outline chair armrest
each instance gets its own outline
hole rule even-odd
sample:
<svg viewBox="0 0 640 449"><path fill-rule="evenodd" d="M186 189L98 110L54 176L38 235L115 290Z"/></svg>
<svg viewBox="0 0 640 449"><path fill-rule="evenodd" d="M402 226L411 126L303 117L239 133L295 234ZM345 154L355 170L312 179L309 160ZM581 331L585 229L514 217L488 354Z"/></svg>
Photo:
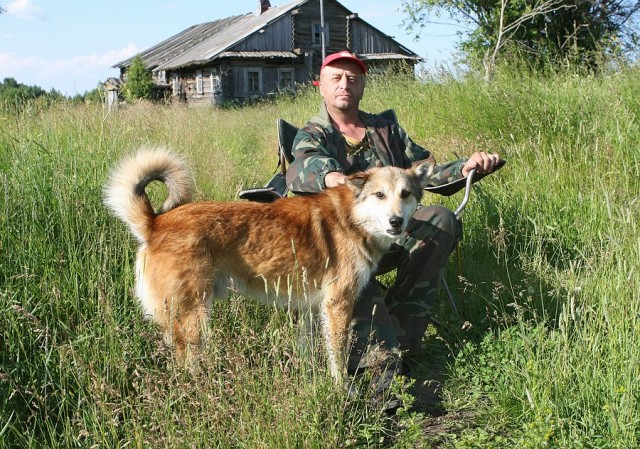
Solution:
<svg viewBox="0 0 640 449"><path fill-rule="evenodd" d="M464 188L467 183L467 178L465 177L451 182L443 185L431 186L427 186L423 189L427 192L434 193L445 196L450 196L456 193ZM486 176L493 173L501 168L506 164L506 160L501 160L494 168L494 170L490 173L476 174L473 178L473 183L478 182Z"/></svg>
<svg viewBox="0 0 640 449"><path fill-rule="evenodd" d="M244 199L252 201L263 202L272 202L287 195L288 190L285 177L282 173L276 173L270 180L265 187L248 189L240 191L238 195L240 199Z"/></svg>

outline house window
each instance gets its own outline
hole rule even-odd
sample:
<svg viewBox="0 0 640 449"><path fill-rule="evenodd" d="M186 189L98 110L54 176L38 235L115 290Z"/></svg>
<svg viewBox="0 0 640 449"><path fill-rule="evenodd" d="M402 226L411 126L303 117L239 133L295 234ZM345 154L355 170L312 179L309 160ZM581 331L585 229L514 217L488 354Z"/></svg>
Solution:
<svg viewBox="0 0 640 449"><path fill-rule="evenodd" d="M203 71L199 70L196 73L196 93L199 94L204 94L203 77L202 72Z"/></svg>
<svg viewBox="0 0 640 449"><path fill-rule="evenodd" d="M320 22L312 22L312 44L315 46L320 46L322 43L322 27ZM329 26L326 22L324 26L325 36L325 44L329 44Z"/></svg>
<svg viewBox="0 0 640 449"><path fill-rule="evenodd" d="M219 75L214 75L214 73L211 73L210 78L211 92L214 93L219 93L221 89L221 80Z"/></svg>
<svg viewBox="0 0 640 449"><path fill-rule="evenodd" d="M280 90L294 90L295 84L294 69L278 69L278 86Z"/></svg>
<svg viewBox="0 0 640 449"><path fill-rule="evenodd" d="M159 82L166 82L166 71L162 70L157 72L157 78Z"/></svg>
<svg viewBox="0 0 640 449"><path fill-rule="evenodd" d="M246 68L244 72L245 72L245 94L262 94L262 70L259 68Z"/></svg>
<svg viewBox="0 0 640 449"><path fill-rule="evenodd" d="M176 73L173 77L172 83L173 95L176 96L181 94L181 84L179 78L177 74Z"/></svg>

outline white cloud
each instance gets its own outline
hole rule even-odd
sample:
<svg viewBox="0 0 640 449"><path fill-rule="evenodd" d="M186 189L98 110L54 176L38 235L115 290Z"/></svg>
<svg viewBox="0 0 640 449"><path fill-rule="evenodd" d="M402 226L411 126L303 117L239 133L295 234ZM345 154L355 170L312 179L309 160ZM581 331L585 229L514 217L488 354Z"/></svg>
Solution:
<svg viewBox="0 0 640 449"><path fill-rule="evenodd" d="M87 72L97 68L111 68L111 66L140 52L137 46L130 44L128 46L118 50L112 50L106 53L102 54L93 53L88 55L81 55L65 60L55 60L47 62L47 69L49 73L53 75L61 74L79 74Z"/></svg>
<svg viewBox="0 0 640 449"><path fill-rule="evenodd" d="M36 85L46 89L54 88L63 93L71 95L77 93L82 93L96 87L98 82L102 81L111 76L119 76L118 70L110 68L115 64L136 54L141 51L136 45L130 44L121 49L112 50L102 54L95 53L77 56L69 59L59 59L49 60L37 57L23 56L13 53L0 53L0 65L3 69L3 77L13 77L20 83L30 85Z"/></svg>
<svg viewBox="0 0 640 449"><path fill-rule="evenodd" d="M4 69L6 71L10 73L16 71L32 68L38 65L38 58L32 57L21 57L14 53L0 53L0 64Z"/></svg>
<svg viewBox="0 0 640 449"><path fill-rule="evenodd" d="M42 13L41 9L30 0L14 0L6 5L5 9L6 9L7 14L16 16L16 17L27 20L33 20L44 19L47 17Z"/></svg>

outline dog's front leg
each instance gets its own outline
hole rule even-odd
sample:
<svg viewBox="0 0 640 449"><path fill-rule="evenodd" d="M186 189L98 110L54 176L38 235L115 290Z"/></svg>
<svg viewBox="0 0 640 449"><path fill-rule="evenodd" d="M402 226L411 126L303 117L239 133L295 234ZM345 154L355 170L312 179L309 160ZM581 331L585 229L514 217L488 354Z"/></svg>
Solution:
<svg viewBox="0 0 640 449"><path fill-rule="evenodd" d="M337 384L342 385L346 374L346 367L350 337L350 327L356 296L356 292L350 288L346 289L332 288L322 304L322 325L329 361L331 374Z"/></svg>

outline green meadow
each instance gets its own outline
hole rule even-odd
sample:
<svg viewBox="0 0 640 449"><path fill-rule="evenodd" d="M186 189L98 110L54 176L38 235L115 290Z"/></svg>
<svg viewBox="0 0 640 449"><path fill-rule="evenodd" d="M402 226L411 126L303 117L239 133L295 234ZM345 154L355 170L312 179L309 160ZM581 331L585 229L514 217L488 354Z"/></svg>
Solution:
<svg viewBox="0 0 640 449"><path fill-rule="evenodd" d="M321 348L310 355L300 349L297 317L234 295L214 305L202 370L193 374L175 364L156 327L144 319L133 292L135 243L127 228L102 206L102 189L111 168L124 155L145 144L170 146L190 160L198 188L197 199L234 200L240 189L264 184L276 167L276 117L300 125L319 108L319 95L312 89L250 106L219 109L142 104L124 105L111 113L101 106L27 103L19 109L0 104L0 448L334 448L338 447L461 448L639 448L640 444L640 105L640 73L637 69L596 76L498 73L493 83L445 76L421 82L397 77L371 79L362 108L374 112L393 107L413 140L432 150L441 162L479 150L498 150L508 162L505 168L477 184L463 217L465 232L459 256L453 254L447 276L461 313L453 314L443 293L424 341L424 354L413 361L415 378L395 386L409 406L392 417L332 385ZM457 207L461 193L447 198L427 195L423 201ZM163 188L151 186L153 201L162 201Z"/></svg>

